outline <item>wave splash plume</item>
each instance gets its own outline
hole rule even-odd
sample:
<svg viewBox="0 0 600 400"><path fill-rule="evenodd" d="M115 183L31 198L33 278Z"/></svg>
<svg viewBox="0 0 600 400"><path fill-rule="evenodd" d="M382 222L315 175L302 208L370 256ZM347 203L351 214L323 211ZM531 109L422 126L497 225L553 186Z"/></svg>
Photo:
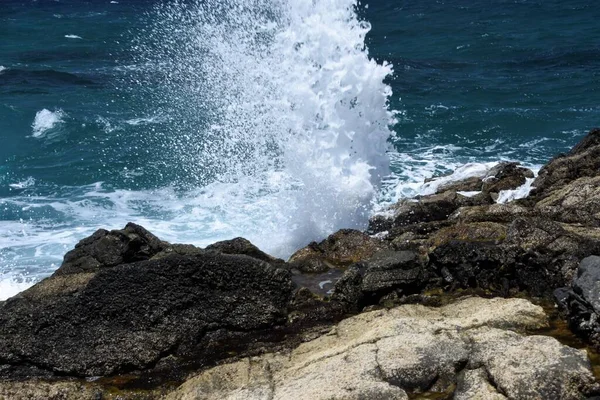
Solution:
<svg viewBox="0 0 600 400"><path fill-rule="evenodd" d="M169 129L153 132L164 145L171 164L180 166L181 181L190 181L204 188L204 197L219 197L223 223L239 220L240 214L254 222L246 231L238 232L274 254L285 255L311 240L317 240L340 228L365 228L374 196L389 167L387 151L395 114L387 108L391 89L383 80L393 72L390 63L380 64L369 58L364 39L371 26L357 17L356 2L349 0L244 0L229 2L211 1L175 2L157 7L152 28L144 34L137 48L141 69L140 80L150 88L148 79L155 80L151 90L145 93L169 120Z"/></svg>

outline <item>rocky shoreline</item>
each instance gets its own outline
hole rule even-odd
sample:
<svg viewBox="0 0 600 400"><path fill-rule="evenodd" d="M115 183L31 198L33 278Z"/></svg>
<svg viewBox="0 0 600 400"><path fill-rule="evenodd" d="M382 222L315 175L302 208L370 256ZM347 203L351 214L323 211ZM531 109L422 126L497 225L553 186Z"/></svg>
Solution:
<svg viewBox="0 0 600 400"><path fill-rule="evenodd" d="M600 159L600 129L593 130L568 153L555 157L538 172L528 198L497 204L497 198L531 181L534 174L516 163L501 163L483 176L439 185L437 193L399 202L386 214L372 219L367 232L343 230L297 251L288 261L273 258L242 238L219 242L204 249L162 241L142 227L131 223L121 230L99 230L67 253L60 268L50 277L0 304L0 399L404 399L413 398L464 399L584 399L600 395L600 386L594 373L600 347ZM547 335L552 321L564 321L573 333L561 333L561 341Z"/></svg>

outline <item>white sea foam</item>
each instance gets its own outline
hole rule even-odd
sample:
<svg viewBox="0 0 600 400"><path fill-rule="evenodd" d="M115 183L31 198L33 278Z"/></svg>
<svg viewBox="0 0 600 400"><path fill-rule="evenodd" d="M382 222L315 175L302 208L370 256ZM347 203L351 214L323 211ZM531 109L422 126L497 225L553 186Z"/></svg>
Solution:
<svg viewBox="0 0 600 400"><path fill-rule="evenodd" d="M83 38L77 35L69 34L64 36L66 37L64 38L73 39L81 39Z"/></svg>
<svg viewBox="0 0 600 400"><path fill-rule="evenodd" d="M528 197L531 191L534 187L532 185L535 179L538 175L539 171L542 168L538 165L527 167L534 172L534 178L527 178L525 183L519 187L513 190L503 190L499 192L498 199L495 201L498 203L505 203L513 200L520 199Z"/></svg>
<svg viewBox="0 0 600 400"><path fill-rule="evenodd" d="M34 120L32 124L32 129L33 131L32 136L37 138L45 135L49 131L55 128L59 124L63 123L66 116L66 113L60 109L53 112L47 109L42 110L37 112Z"/></svg>
<svg viewBox="0 0 600 400"><path fill-rule="evenodd" d="M0 301L5 300L32 286L35 282L34 280L28 279L19 278L12 275L0 275Z"/></svg>
<svg viewBox="0 0 600 400"><path fill-rule="evenodd" d="M5 67L0 65L0 74L1 74L9 68L7 68Z"/></svg>
<svg viewBox="0 0 600 400"><path fill-rule="evenodd" d="M386 106L392 89L382 81L393 72L391 65L378 63L369 58L364 39L371 25L357 19L354 0L271 0L222 2L210 1L176 2L161 6L156 11L156 25L146 36L152 43L142 43L139 64L150 74L160 74L166 84L151 94L160 102L171 102L160 111L174 121L169 132L160 132L174 162L185 167L187 178L196 177L208 199L218 198L217 211L228 216L215 226L217 236L223 225L236 226L238 235L260 238L266 249L282 256L312 240L318 240L342 227L366 228L372 200L389 167L387 139L395 116ZM241 221L255 217L251 223Z"/></svg>

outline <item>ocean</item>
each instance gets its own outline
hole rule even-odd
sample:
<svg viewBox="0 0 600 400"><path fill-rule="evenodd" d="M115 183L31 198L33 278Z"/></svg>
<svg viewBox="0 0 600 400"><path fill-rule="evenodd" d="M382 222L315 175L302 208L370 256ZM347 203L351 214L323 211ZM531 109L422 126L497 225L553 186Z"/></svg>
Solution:
<svg viewBox="0 0 600 400"><path fill-rule="evenodd" d="M50 275L79 240L100 228L116 229L133 220L167 241L204 245L241 235L275 256L286 257L312 240L319 240L341 228L365 229L369 217L399 199L427 193L426 178L456 172L460 175L478 172L501 160L518 161L535 170L559 152L565 152L600 121L600 8L593 1L468 0L408 1L298 0L0 0L0 301Z"/></svg>

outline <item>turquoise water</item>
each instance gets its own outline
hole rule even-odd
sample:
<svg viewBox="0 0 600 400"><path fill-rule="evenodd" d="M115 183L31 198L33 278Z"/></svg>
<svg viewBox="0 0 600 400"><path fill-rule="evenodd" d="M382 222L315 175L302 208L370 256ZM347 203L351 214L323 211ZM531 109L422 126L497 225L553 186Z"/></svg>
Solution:
<svg viewBox="0 0 600 400"><path fill-rule="evenodd" d="M362 227L378 204L417 194L423 178L453 170L462 164L514 159L535 167L568 148L600 121L600 9L593 1L419 1L373 1L353 7L350 0L265 0L162 2L145 1L3 0L0 6L0 260L0 298L52 272L77 241L100 227L117 228L129 221L139 222L165 239L202 245L234 236L245 236L267 250L282 256L341 227Z"/></svg>

